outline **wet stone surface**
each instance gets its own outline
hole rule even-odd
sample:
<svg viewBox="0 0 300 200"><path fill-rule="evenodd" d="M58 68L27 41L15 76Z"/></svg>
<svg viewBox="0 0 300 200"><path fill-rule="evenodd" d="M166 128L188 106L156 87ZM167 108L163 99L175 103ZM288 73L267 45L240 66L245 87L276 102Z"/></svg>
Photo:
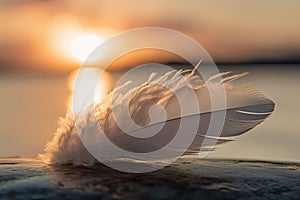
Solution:
<svg viewBox="0 0 300 200"><path fill-rule="evenodd" d="M253 161L209 160L182 159L170 166L158 171L144 174L131 174L118 172L100 164L93 167L75 166L70 165L52 166L48 166L36 159L10 158L0 159L0 199L115 199L187 199L191 200L196 199L278 199L298 199L300 192L300 165L295 163L277 163Z"/></svg>

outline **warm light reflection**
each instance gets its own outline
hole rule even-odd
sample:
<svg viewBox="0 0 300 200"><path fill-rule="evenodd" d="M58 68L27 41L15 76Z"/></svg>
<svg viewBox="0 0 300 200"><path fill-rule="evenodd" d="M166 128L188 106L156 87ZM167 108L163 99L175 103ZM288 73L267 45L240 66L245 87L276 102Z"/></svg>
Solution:
<svg viewBox="0 0 300 200"><path fill-rule="evenodd" d="M71 49L72 55L78 60L83 62L83 61L87 59L87 58L96 48L98 46L103 42L103 39L100 37L96 35L90 34L83 34L85 35L81 35L72 40L70 47Z"/></svg>
<svg viewBox="0 0 300 200"><path fill-rule="evenodd" d="M82 69L75 70L69 75L68 80L68 87L71 94L67 102L67 107L68 109L72 109L73 103L73 101L72 101L75 88L75 83L78 77L79 70L83 70L82 71L84 75L79 78L83 79L88 81L81 81L81 83L85 83L79 86L81 87L76 89L80 89L80 98L82 98L82 102L85 102L85 98L89 97L91 94L88 93L90 88L94 86L93 85L89 85L90 81L87 80L99 80L97 86L97 88L94 95L94 102L98 102L102 100L105 96L107 92L107 87L108 81L106 73L102 70L98 68L80 68ZM102 76L101 78L99 77Z"/></svg>

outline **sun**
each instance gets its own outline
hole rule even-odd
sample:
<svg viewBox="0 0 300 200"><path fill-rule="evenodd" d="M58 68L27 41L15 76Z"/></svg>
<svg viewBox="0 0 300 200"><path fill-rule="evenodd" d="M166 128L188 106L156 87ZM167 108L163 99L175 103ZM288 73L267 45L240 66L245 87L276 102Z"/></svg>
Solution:
<svg viewBox="0 0 300 200"><path fill-rule="evenodd" d="M104 40L100 37L96 35L92 34L84 34L76 37L72 40L70 47L73 57L79 61L84 62L88 57Z"/></svg>

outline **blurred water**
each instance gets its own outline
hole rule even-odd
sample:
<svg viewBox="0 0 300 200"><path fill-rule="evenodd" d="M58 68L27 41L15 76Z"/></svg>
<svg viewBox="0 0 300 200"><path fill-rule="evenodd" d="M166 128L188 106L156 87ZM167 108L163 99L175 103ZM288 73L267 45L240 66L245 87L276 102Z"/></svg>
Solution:
<svg viewBox="0 0 300 200"><path fill-rule="evenodd" d="M31 156L41 152L43 147L52 137L54 132L57 127L57 121L59 117L64 116L66 109L66 104L69 94L66 77L42 77L38 75L26 75L0 74L0 96L1 100L0 109L0 156ZM300 84L300 66L279 65L275 66L220 67L221 71L231 70L235 72L249 71L250 75L240 80L241 84L249 82L262 91L276 103L276 110L270 119L245 135L241 136L234 142L225 145L210 154L209 158L233 158L288 161L295 161L300 162L299 146L300 140L300 133L298 129L300 110L299 102L300 96L299 90Z"/></svg>
<svg viewBox="0 0 300 200"><path fill-rule="evenodd" d="M0 97L1 101L0 108L0 156L16 156L35 155L42 150L47 141L51 139L57 127L57 121L59 117L65 115L66 105L66 100L69 96L66 85L67 81L66 77L41 77L38 75L28 75L0 74Z"/></svg>

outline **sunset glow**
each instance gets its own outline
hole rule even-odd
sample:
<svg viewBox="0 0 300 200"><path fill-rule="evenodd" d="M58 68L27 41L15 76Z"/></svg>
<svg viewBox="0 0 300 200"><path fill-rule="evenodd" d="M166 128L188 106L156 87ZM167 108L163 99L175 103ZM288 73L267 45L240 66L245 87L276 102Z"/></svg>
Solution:
<svg viewBox="0 0 300 200"><path fill-rule="evenodd" d="M76 37L76 38L72 40L70 47L72 55L75 59L82 62L86 59L87 59L90 54L103 42L103 39L100 37L96 35L90 34L83 34L85 35L80 35Z"/></svg>

